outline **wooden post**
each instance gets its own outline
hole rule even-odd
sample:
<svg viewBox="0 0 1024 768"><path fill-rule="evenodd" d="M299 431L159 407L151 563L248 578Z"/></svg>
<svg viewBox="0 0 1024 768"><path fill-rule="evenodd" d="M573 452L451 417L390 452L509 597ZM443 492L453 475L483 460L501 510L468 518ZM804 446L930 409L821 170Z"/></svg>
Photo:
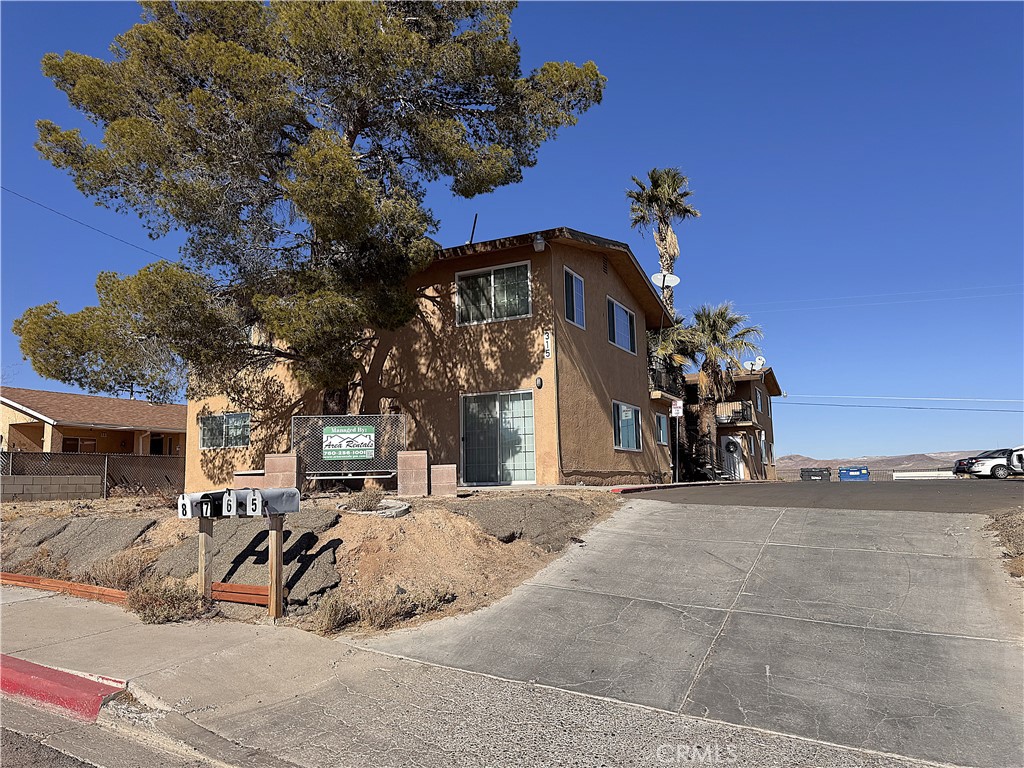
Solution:
<svg viewBox="0 0 1024 768"><path fill-rule="evenodd" d="M213 579L212 564L213 540L213 518L207 517L199 517L199 578L198 591L208 599L212 599L212 583Z"/></svg>
<svg viewBox="0 0 1024 768"><path fill-rule="evenodd" d="M268 515L269 579L268 602L268 614L270 618L277 619L283 617L283 525L284 515Z"/></svg>

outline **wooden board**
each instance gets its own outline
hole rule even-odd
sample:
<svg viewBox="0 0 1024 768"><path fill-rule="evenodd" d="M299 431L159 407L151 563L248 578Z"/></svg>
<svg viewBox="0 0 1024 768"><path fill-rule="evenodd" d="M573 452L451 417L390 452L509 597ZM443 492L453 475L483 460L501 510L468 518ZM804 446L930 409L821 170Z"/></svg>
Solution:
<svg viewBox="0 0 1024 768"><path fill-rule="evenodd" d="M123 605L127 595L125 591L67 581L51 579L5 572L0 572L0 584L30 588L64 593L76 597L95 600L111 604Z"/></svg>
<svg viewBox="0 0 1024 768"><path fill-rule="evenodd" d="M220 601L266 606L268 602L269 589L267 586L218 582L213 582L212 587L212 599Z"/></svg>

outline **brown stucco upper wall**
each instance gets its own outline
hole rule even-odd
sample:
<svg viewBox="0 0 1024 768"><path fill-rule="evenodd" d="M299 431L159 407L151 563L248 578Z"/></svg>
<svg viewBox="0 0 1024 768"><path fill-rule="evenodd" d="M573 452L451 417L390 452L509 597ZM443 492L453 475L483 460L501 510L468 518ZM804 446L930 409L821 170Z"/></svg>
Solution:
<svg viewBox="0 0 1024 768"><path fill-rule="evenodd" d="M414 277L414 288L421 293L420 313L408 326L395 332L379 334L380 340L363 360L362 390L355 403L365 412L401 410L409 420L409 449L428 451L431 463L461 465L461 398L465 395L527 390L533 392L537 482L557 483L557 449L554 433L555 406L553 358L544 358L544 331L553 331L553 317L550 251L536 252L530 245L485 255L439 260ZM525 262L530 264L531 314L527 317L461 326L457 324L455 289L457 273Z"/></svg>
<svg viewBox="0 0 1024 768"><path fill-rule="evenodd" d="M560 243L554 245L556 284L554 294L563 476L566 482L575 482L577 477L591 483L644 481L656 474L669 471L670 459L667 447L656 445L655 416L650 399L647 366L647 340L639 304L615 268L592 252ZM638 407L642 416L640 453L614 449L612 406L613 400ZM637 315L636 355L608 342L607 297L614 299ZM564 271L567 267L584 279L585 330L565 320Z"/></svg>

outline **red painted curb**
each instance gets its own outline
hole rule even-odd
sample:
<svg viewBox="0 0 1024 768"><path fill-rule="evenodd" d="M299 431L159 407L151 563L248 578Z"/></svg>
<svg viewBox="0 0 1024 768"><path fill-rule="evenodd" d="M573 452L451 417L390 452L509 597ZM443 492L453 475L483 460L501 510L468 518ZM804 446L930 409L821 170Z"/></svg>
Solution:
<svg viewBox="0 0 1024 768"><path fill-rule="evenodd" d="M92 721L97 719L102 704L115 694L124 690L125 684L120 681L101 682L87 677L37 664L0 653L0 689L6 694L30 699L61 710L77 718Z"/></svg>

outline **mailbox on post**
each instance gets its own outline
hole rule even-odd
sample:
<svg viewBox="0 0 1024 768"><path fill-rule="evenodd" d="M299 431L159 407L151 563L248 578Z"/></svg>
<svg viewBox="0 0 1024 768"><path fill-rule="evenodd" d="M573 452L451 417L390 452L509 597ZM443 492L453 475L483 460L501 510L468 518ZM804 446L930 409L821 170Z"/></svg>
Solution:
<svg viewBox="0 0 1024 768"><path fill-rule="evenodd" d="M211 491L202 493L181 494L178 499L178 515L180 519L201 518L211 518L220 517L225 514L233 514L233 512L224 512L229 508L233 509L233 499L229 496L230 492L222 491Z"/></svg>
<svg viewBox="0 0 1024 768"><path fill-rule="evenodd" d="M300 492L295 488L271 488L261 491L264 508L264 514L268 516L279 515L298 512L300 505Z"/></svg>
<svg viewBox="0 0 1024 768"><path fill-rule="evenodd" d="M225 491L223 508L225 516L236 517L263 517L264 504L261 492L256 489L245 488Z"/></svg>

